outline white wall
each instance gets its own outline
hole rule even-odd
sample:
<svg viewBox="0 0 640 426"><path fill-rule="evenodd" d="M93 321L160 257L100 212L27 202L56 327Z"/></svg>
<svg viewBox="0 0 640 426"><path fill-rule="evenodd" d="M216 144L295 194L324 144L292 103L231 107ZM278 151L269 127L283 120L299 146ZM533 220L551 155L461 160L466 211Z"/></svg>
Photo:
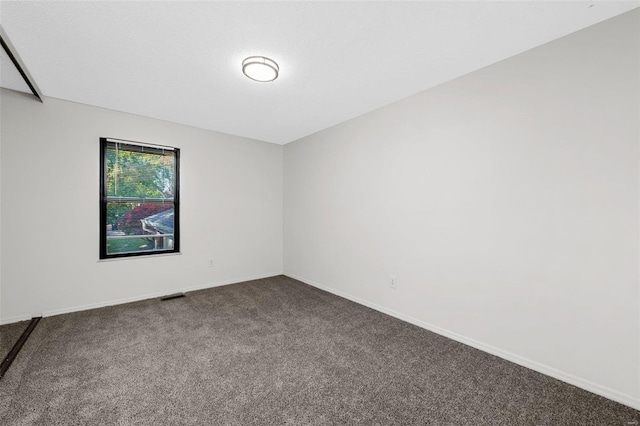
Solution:
<svg viewBox="0 0 640 426"><path fill-rule="evenodd" d="M42 104L21 93L2 90L1 224L2 228L2 323L31 317L171 293L175 291L274 275L282 273L282 146L232 136L104 109L48 98ZM99 262L99 140L103 136L181 147L181 255L135 258ZM215 267L209 269L208 258L214 259Z"/></svg>
<svg viewBox="0 0 640 426"><path fill-rule="evenodd" d="M639 177L640 20L638 9L285 146L284 155L284 273L345 296L625 403L640 408ZM388 288L389 275L397 276L398 289Z"/></svg>

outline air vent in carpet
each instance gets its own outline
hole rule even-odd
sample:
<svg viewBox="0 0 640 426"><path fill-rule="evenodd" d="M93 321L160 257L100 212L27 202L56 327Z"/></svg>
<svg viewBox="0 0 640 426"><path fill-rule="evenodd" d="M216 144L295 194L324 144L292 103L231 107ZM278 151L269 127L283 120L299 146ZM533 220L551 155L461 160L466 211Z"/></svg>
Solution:
<svg viewBox="0 0 640 426"><path fill-rule="evenodd" d="M166 301L175 299L180 298L186 297L184 293L176 293L174 294L168 295L160 298L161 301Z"/></svg>

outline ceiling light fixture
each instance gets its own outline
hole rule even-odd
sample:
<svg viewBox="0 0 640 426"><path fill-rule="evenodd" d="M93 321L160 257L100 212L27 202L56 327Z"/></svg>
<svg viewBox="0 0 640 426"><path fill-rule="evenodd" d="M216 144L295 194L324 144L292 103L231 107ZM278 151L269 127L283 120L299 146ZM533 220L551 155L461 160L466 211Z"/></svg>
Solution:
<svg viewBox="0 0 640 426"><path fill-rule="evenodd" d="M279 74L279 67L276 62L268 58L260 56L253 56L245 59L242 63L242 69L244 74L250 79L261 82L269 82L275 80Z"/></svg>

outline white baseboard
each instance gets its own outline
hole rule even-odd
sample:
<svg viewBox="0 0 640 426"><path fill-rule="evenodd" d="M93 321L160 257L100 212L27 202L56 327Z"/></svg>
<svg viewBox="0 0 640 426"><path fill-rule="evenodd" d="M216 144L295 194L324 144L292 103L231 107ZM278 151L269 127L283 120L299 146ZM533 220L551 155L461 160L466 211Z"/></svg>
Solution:
<svg viewBox="0 0 640 426"><path fill-rule="evenodd" d="M166 290L159 292L149 293L121 299L117 299L89 304L46 311L42 313L42 317L48 317L56 315L81 311L128 303L161 297L170 294L184 292L188 292L227 285L247 281L272 277L283 274L280 272L276 272L269 274L264 274L253 276L202 284L176 289ZM3 319L0 324L7 324L31 319L31 315L27 317L18 317Z"/></svg>
<svg viewBox="0 0 640 426"><path fill-rule="evenodd" d="M0 325L10 324L22 321L32 320L32 316L16 316L18 317L13 317L5 319L0 320Z"/></svg>
<svg viewBox="0 0 640 426"><path fill-rule="evenodd" d="M434 325L400 313L352 295L298 276L284 272L285 275L304 283L339 296L370 308L431 331L509 361L536 371L596 394L628 406L640 411L640 399L619 392L554 368L523 357L501 349L475 340Z"/></svg>

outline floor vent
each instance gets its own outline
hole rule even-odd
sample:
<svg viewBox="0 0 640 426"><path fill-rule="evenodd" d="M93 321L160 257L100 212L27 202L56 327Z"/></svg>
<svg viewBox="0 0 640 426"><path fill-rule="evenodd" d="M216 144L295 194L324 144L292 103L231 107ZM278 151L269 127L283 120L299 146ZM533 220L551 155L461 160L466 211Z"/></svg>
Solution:
<svg viewBox="0 0 640 426"><path fill-rule="evenodd" d="M175 299L179 298L183 298L186 297L184 293L177 293L169 295L160 298L161 301L166 301Z"/></svg>

